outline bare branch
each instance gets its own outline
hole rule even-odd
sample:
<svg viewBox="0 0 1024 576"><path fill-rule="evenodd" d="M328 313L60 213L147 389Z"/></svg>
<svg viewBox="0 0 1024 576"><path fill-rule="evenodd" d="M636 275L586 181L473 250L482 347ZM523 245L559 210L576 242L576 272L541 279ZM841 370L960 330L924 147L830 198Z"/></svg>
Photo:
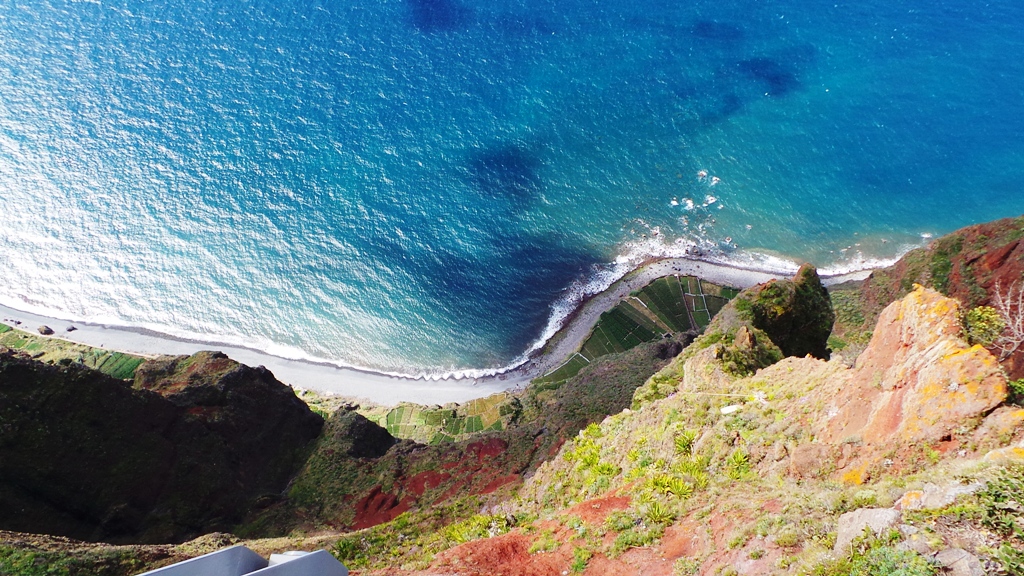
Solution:
<svg viewBox="0 0 1024 576"><path fill-rule="evenodd" d="M999 282L996 283L992 301L994 307L999 313L1005 323L1005 327L1001 335L992 343L1000 352L1000 361L1004 360L1017 351L1024 342L1024 284L1014 281L1005 292Z"/></svg>

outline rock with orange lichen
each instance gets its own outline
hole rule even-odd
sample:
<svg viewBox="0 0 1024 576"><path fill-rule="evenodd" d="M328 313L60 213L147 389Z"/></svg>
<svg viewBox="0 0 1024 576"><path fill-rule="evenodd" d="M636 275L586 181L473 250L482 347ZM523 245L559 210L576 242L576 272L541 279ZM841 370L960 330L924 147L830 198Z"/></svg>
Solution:
<svg viewBox="0 0 1024 576"><path fill-rule="evenodd" d="M935 291L918 286L911 294L887 307L880 317L873 338L850 375L849 383L832 400L827 418L820 424L818 439L831 444L853 439L864 444L898 446L916 442L937 441L956 432L968 420L983 415L1003 402L1007 393L1007 383L995 357L981 346L968 346L959 335L958 304Z"/></svg>

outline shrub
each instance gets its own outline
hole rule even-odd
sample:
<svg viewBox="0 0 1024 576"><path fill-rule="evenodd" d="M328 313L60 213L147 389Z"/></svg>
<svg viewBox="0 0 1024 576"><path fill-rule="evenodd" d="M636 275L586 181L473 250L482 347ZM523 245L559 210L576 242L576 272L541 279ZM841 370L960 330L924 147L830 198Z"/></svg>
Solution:
<svg viewBox="0 0 1024 576"><path fill-rule="evenodd" d="M596 465L593 471L597 474L603 476L616 476L622 471L619 467L611 463L605 462L601 462Z"/></svg>
<svg viewBox="0 0 1024 576"><path fill-rule="evenodd" d="M978 493L978 499L981 506L981 523L1004 536L1015 536L1020 539L1024 539L1024 524L1021 520L1020 511L1024 503L1024 466L1017 465L1000 470L996 478L988 483L985 489Z"/></svg>
<svg viewBox="0 0 1024 576"><path fill-rule="evenodd" d="M894 531L893 537L863 537L856 540L850 554L844 558L826 562L815 567L809 574L814 576L932 576L938 573L938 568L918 553L908 550L900 550L890 545L899 539L899 533Z"/></svg>
<svg viewBox="0 0 1024 576"><path fill-rule="evenodd" d="M646 511L646 518L649 523L653 525L666 525L675 520L676 515L670 510L659 502L656 501L649 504Z"/></svg>
<svg viewBox="0 0 1024 576"><path fill-rule="evenodd" d="M937 573L937 568L919 554L908 550L900 550L888 546L872 547L866 554L855 556L848 572L849 576L930 576Z"/></svg>
<svg viewBox="0 0 1024 576"><path fill-rule="evenodd" d="M1006 574L1017 575L1024 574L1024 552L1013 548L1009 545L1004 543L995 553L995 557L1003 567Z"/></svg>
<svg viewBox="0 0 1024 576"><path fill-rule="evenodd" d="M690 497L694 490L693 486L680 478L672 478L667 488L667 492L679 498L684 499Z"/></svg>
<svg viewBox="0 0 1024 576"><path fill-rule="evenodd" d="M871 507L877 505L877 494L871 490L860 490L855 493L853 497L853 508Z"/></svg>
<svg viewBox="0 0 1024 576"><path fill-rule="evenodd" d="M621 533L616 538L612 547L612 555L616 556L630 548L647 546L655 542L661 538L664 532L664 529L659 523L650 527L638 526L627 530Z"/></svg>
<svg viewBox="0 0 1024 576"><path fill-rule="evenodd" d="M590 550L580 547L576 547L573 552L573 560L570 566L571 571L574 573L581 573L585 571L590 560L593 554Z"/></svg>
<svg viewBox="0 0 1024 576"><path fill-rule="evenodd" d="M698 574L701 566L701 564L695 560L687 557L683 557L676 560L673 572L674 576L689 576Z"/></svg>
<svg viewBox="0 0 1024 576"><path fill-rule="evenodd" d="M549 530L544 530L539 533L537 538L531 545L528 551L531 554L551 552L559 548L560 544L554 537L553 533Z"/></svg>
<svg viewBox="0 0 1024 576"><path fill-rule="evenodd" d="M637 520L631 513L624 511L614 511L606 519L605 524L606 528L618 532L622 532L632 528L637 525Z"/></svg>
<svg viewBox="0 0 1024 576"><path fill-rule="evenodd" d="M457 544L468 542L473 540L495 536L506 533L515 526L514 518L511 522L508 517L500 515L474 515L465 520L454 523L445 528L444 535L447 539Z"/></svg>
<svg viewBox="0 0 1024 576"><path fill-rule="evenodd" d="M706 456L690 456L692 457L679 461L673 466L673 470L680 474L694 477L705 472L710 462Z"/></svg>
<svg viewBox="0 0 1024 576"><path fill-rule="evenodd" d="M800 542L800 536L796 528L792 526L787 526L782 528L775 538L775 543L781 547L792 547L797 546Z"/></svg>
<svg viewBox="0 0 1024 576"><path fill-rule="evenodd" d="M1004 330L1006 325L1000 314L996 309L989 306L981 306L972 309L963 315L962 323L965 339L971 344L979 344L985 347L991 347Z"/></svg>
<svg viewBox="0 0 1024 576"><path fill-rule="evenodd" d="M1008 396L1007 400L1012 403L1019 405L1024 405L1024 379L1017 380L1008 382Z"/></svg>

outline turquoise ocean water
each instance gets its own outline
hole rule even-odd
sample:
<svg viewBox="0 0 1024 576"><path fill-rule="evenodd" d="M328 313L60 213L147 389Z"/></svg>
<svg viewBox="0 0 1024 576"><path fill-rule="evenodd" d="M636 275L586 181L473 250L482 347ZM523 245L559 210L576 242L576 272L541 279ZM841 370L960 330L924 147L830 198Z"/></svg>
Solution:
<svg viewBox="0 0 1024 576"><path fill-rule="evenodd" d="M960 226L1024 212L1024 4L1011 0L974 3L930 0L841 2L721 0L688 2L604 0L385 0L373 2L299 0L89 1L29 0L0 6L0 302L68 318L150 328L173 335L248 346L286 357L314 359L402 374L471 373L513 365L545 336L584 293L600 288L647 256L678 254L697 247L709 258L779 271L807 259L832 272L867 267Z"/></svg>

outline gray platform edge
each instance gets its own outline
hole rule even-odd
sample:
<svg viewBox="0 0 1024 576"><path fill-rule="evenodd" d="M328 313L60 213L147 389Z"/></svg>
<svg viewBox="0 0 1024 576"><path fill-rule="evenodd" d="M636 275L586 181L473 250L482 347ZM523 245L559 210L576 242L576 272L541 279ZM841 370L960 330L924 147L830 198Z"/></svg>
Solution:
<svg viewBox="0 0 1024 576"><path fill-rule="evenodd" d="M268 561L256 553L241 545L231 547L138 575L141 576L348 576L348 570L328 552L321 550L312 553L275 566L268 566Z"/></svg>

